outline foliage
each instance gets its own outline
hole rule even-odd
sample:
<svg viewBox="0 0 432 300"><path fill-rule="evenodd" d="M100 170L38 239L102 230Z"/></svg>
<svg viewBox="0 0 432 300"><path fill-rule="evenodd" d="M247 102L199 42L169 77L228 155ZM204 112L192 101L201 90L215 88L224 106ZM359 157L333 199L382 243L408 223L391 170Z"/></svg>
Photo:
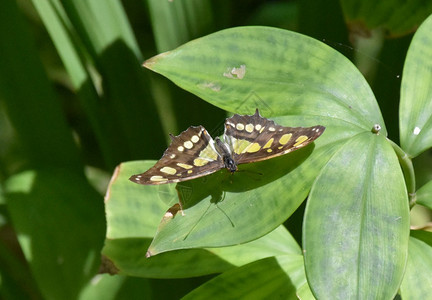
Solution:
<svg viewBox="0 0 432 300"><path fill-rule="evenodd" d="M432 24L432 7L414 0L403 6L394 0L376 6L372 1L309 2L257 1L234 2L226 1L130 1L32 0L32 4L7 0L0 2L0 113L2 145L0 152L1 187L0 208L0 295L4 298L58 299L211 298L359 298L391 299L399 292L403 299L420 299L429 294L432 262L432 235L427 230L410 230L410 223L419 220L409 209L421 204L431 210L432 170L430 166L432 90ZM166 148L168 132L177 133L192 125L203 125L216 136L225 116L234 113L252 114L257 106L265 117L285 126L325 125L326 131L313 145L276 159L240 166L243 171L230 175L226 170L177 185L140 186L128 181L129 176L147 170ZM317 39L348 44L348 38L359 53L347 57ZM360 55L373 48L372 57L384 53L379 64ZM183 212L176 205L179 194L186 201ZM236 77L232 70L245 67L244 78ZM399 121L395 107L400 87ZM402 82L391 76L402 71ZM326 13L336 18L326 23ZM96 274L100 271L118 275Z"/></svg>

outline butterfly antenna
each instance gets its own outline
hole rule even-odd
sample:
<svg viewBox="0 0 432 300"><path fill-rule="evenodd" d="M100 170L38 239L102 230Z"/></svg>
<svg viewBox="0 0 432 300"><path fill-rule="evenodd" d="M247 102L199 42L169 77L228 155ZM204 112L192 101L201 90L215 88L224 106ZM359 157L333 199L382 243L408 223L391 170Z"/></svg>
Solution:
<svg viewBox="0 0 432 300"><path fill-rule="evenodd" d="M215 203L217 208L226 216L230 223L231 223L232 227L236 227L235 226L233 222L225 211L219 207L217 203Z"/></svg>

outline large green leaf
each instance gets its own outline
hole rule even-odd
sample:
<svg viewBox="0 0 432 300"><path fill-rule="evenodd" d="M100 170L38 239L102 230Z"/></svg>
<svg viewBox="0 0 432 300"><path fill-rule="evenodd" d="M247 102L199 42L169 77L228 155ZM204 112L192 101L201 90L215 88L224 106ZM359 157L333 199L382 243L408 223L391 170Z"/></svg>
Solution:
<svg viewBox="0 0 432 300"><path fill-rule="evenodd" d="M204 284L187 295L184 299L212 299L216 298L227 299L296 299L296 291L306 283L306 278L304 272L303 257L300 255L282 255L275 257L269 257L229 271L215 278Z"/></svg>
<svg viewBox="0 0 432 300"><path fill-rule="evenodd" d="M170 200L176 201L176 193L172 194L170 186L139 186L129 181L130 175L136 173L143 168L151 166L152 162L131 162L120 165L115 174L106 197L107 237L103 253L108 260L107 266L122 274L147 277L162 278L188 277L224 271L235 266L242 265L261 258L284 254L301 254L299 246L284 228L280 227L262 238L246 244L231 247L170 252L149 258L144 257L152 239L156 231L160 220L168 206Z"/></svg>
<svg viewBox="0 0 432 300"><path fill-rule="evenodd" d="M403 281L401 287L401 293L402 299L429 299L432 285L432 232L416 231L418 232L413 231L409 241L409 248L407 265Z"/></svg>
<svg viewBox="0 0 432 300"><path fill-rule="evenodd" d="M181 87L195 94L209 102L228 111L252 114L257 106L265 116L301 115L322 116L340 119L369 131L376 122L384 127L380 111L370 88L358 70L345 57L319 41L293 32L267 27L240 27L224 30L190 42L176 49L151 58L144 63L146 67L165 76Z"/></svg>
<svg viewBox="0 0 432 300"><path fill-rule="evenodd" d="M374 299L378 298L391 299L396 294L403 276L407 256L409 229L409 211L407 195L402 172L393 149L382 135L365 132L352 138L334 155L323 169L311 191L305 213L303 243L307 278L310 286L317 299Z"/></svg>
<svg viewBox="0 0 432 300"><path fill-rule="evenodd" d="M226 110L251 114L257 106L266 117L282 116L276 120L284 126L307 126L318 124L326 126L327 130L317 141L315 145L283 157L242 167L264 175L253 177L253 174L235 174L232 178L224 171L205 178L179 184L178 188L185 204L184 217L167 218L163 221L149 250L153 255L168 250L196 247L223 246L250 241L274 229L292 213L306 196L309 188L319 170L344 139L365 130L369 131L377 123L384 126L379 109L368 85L356 68L343 56L320 42L302 35L283 30L263 27L242 27L221 31L188 43L172 51L161 54L147 61L145 66L167 77L183 88ZM385 135L385 128L380 132Z"/></svg>
<svg viewBox="0 0 432 300"><path fill-rule="evenodd" d="M414 157L432 146L432 136L430 132L432 128L432 40L431 34L432 28L432 16L430 16L418 29L410 45L404 67L401 90L401 98L399 114L400 122L400 138L402 148L412 157Z"/></svg>

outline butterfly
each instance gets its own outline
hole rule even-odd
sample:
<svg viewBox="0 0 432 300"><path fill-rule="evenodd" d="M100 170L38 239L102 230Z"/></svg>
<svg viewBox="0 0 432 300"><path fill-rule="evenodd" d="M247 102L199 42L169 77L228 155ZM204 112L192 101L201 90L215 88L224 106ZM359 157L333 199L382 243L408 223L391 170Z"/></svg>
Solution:
<svg viewBox="0 0 432 300"><path fill-rule="evenodd" d="M309 144L319 137L324 131L326 127L318 125L311 127L285 127L277 124L273 121L263 117L259 113L257 108L254 115L240 115L236 114L226 119L223 140L216 136L214 140L203 126L192 126L177 136L170 135L172 141L160 160L146 172L131 176L130 181L145 185L154 185L180 182L208 175L225 168L232 173L238 170L238 165L265 160L292 152Z"/></svg>

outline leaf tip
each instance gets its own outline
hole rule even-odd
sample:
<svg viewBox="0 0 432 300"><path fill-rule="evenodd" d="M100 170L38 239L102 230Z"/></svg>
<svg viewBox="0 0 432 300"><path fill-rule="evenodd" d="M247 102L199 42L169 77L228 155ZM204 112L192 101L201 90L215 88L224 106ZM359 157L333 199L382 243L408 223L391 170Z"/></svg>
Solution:
<svg viewBox="0 0 432 300"><path fill-rule="evenodd" d="M153 70L153 66L161 59L168 55L170 52L169 50L168 52L164 52L150 58L145 61L142 66L148 69Z"/></svg>
<svg viewBox="0 0 432 300"><path fill-rule="evenodd" d="M154 58L151 58L147 60L141 65L144 67L151 70L152 68L152 67L155 63L153 59Z"/></svg>

